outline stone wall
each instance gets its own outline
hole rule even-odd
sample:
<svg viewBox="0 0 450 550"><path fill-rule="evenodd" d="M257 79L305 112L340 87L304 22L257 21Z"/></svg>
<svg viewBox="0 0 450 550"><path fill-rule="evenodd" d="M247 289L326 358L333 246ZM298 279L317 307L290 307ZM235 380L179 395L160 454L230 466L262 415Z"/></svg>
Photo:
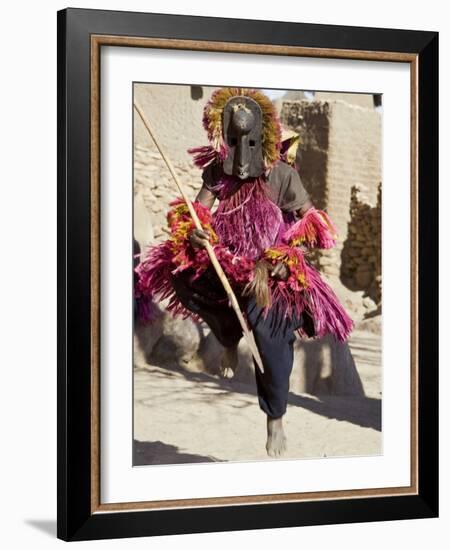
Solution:
<svg viewBox="0 0 450 550"><path fill-rule="evenodd" d="M214 88L189 86L145 84L134 84L134 96L144 110L161 145L169 157L190 198L194 199L201 186L201 170L194 166L186 149L207 144L206 133L202 125L203 109ZM176 185L155 145L149 136L139 116L134 111L134 235L143 251L150 242L158 242L165 239L166 216L170 201L179 196Z"/></svg>
<svg viewBox="0 0 450 550"><path fill-rule="evenodd" d="M352 290L365 290L379 308L381 305L381 186L380 184L376 204L372 206L362 195L360 189L353 187L351 196L350 213L351 217L348 228L348 235L342 251L341 276L343 282Z"/></svg>
<svg viewBox="0 0 450 550"><path fill-rule="evenodd" d="M314 101L287 101L283 103L281 114L282 123L300 134L301 142L297 159L301 178L315 205L319 208L326 210L338 228L338 242L334 249L317 253L314 259L318 267L330 276L341 277L343 273L351 273L344 264L349 258L343 252L346 242L350 237L349 228L354 227L352 217L352 189L357 187L364 196L359 198L371 208L376 205L381 176L381 114L372 108L367 108L341 101L316 100ZM376 225L372 232L374 243L380 233L381 219L374 216L373 221ZM369 285L361 290L369 292L373 278L379 276L374 273Z"/></svg>
<svg viewBox="0 0 450 550"><path fill-rule="evenodd" d="M134 229L135 237L139 242L141 249L151 242L160 242L167 237L163 229L167 227L166 216L170 202L180 195L173 179L165 164L156 148L150 144L146 147L135 145L134 152L134 182L135 204ZM184 162L173 162L174 167L190 198L194 199L201 186L201 170L188 161ZM136 209L136 203L144 205L140 210ZM152 231L148 226L149 219Z"/></svg>

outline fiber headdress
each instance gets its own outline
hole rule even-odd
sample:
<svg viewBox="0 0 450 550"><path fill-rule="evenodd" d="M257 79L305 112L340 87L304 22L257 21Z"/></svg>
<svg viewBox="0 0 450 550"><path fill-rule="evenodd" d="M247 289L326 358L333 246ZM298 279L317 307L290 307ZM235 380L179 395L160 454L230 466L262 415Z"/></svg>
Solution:
<svg viewBox="0 0 450 550"><path fill-rule="evenodd" d="M235 96L246 96L257 102L261 109L263 120L262 144L264 165L266 169L270 168L280 159L281 139L281 126L274 106L271 100L259 90L243 88L221 88L214 92L204 108L203 125L206 131L210 145L191 149L189 151L194 157L195 164L200 167L204 167L214 161L222 161L227 155L227 146L223 130L223 113L226 103Z"/></svg>

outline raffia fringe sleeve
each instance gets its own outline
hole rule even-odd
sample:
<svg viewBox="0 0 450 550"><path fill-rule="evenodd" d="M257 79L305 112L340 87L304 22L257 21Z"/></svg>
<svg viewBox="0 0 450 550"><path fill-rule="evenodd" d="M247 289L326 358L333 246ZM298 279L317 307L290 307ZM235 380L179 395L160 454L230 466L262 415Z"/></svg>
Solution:
<svg viewBox="0 0 450 550"><path fill-rule="evenodd" d="M142 322L152 322L152 303L167 300L166 309L176 316L189 317L195 320L197 316L185 308L179 299L172 284L172 277L189 268L191 280L200 277L210 265L210 260L206 250L192 247L189 237L195 226L185 202L180 198L170 204L171 208L167 216L170 237L162 243L149 246L143 259L135 269L137 280L135 287L135 296L138 301L138 316ZM209 209L197 202L193 203L203 229L209 232L211 244L217 257L231 284L238 287L248 283L253 273L255 262L235 255L222 245L212 227L212 215Z"/></svg>
<svg viewBox="0 0 450 550"><path fill-rule="evenodd" d="M323 279L318 271L306 261L303 251L298 247L287 245L279 245L265 251L264 260L275 266L278 262L284 263L289 269L289 278L285 281L276 280L269 277L268 281L270 296L269 308L277 303L288 317L301 315L304 311L308 312L314 321L315 334L318 338L331 333L338 341L343 342L347 339L354 327L354 322L347 313L329 284ZM300 335L305 335L300 328Z"/></svg>
<svg viewBox="0 0 450 550"><path fill-rule="evenodd" d="M337 229L327 214L322 210L312 207L304 214L302 218L293 225L284 235L283 241L291 246L297 246L302 245L311 248L317 248L328 249L336 246L337 234Z"/></svg>

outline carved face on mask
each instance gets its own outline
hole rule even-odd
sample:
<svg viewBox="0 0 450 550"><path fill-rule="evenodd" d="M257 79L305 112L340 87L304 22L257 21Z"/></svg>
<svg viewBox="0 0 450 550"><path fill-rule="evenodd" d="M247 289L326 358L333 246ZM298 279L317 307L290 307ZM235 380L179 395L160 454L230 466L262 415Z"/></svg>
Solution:
<svg viewBox="0 0 450 550"><path fill-rule="evenodd" d="M258 103L250 97L242 96L235 96L228 100L223 110L223 127L224 135L228 148L228 153L223 162L223 169L226 175L233 175L243 180L252 177L260 176L264 171L264 167L262 147L262 112Z"/></svg>

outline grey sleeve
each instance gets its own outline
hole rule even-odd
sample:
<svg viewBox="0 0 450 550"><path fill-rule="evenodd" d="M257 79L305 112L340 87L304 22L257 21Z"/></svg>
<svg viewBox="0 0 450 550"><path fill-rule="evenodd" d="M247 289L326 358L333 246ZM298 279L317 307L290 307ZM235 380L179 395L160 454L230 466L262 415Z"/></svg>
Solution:
<svg viewBox="0 0 450 550"><path fill-rule="evenodd" d="M308 200L310 200L310 195L306 190L297 171L292 168L289 172L285 182L280 207L283 210L290 212L296 211L303 207Z"/></svg>

